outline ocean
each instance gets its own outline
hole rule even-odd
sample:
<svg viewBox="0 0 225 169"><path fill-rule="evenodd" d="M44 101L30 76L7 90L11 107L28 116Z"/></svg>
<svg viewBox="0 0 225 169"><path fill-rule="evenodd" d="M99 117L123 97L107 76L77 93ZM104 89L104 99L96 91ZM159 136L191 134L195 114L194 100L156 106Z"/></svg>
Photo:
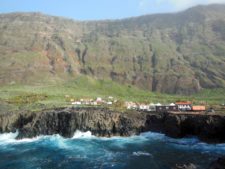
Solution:
<svg viewBox="0 0 225 169"><path fill-rule="evenodd" d="M73 138L64 138L59 135L45 136L41 136L30 139L15 140L18 133L8 133L0 134L0 169L170 169L177 164L194 163L200 169L206 169L213 160L222 155L225 155L225 144L210 144L204 143L193 137L189 138L175 139L168 137L163 134L150 132L143 133L138 136L124 137L100 138L94 136L89 132L85 132L75 131Z"/></svg>

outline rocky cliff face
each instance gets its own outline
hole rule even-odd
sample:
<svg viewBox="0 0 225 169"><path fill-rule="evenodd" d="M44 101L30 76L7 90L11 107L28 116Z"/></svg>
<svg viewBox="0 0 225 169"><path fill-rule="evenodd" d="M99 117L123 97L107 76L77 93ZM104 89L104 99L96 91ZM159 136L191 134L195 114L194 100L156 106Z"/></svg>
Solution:
<svg viewBox="0 0 225 169"><path fill-rule="evenodd" d="M132 112L117 112L106 109L92 108L83 108L69 109L65 109L45 110L47 111L33 113L11 114L0 115L0 132L7 132L14 131L18 128L19 134L18 138L33 137L40 135L44 135L59 134L65 137L72 137L76 130L86 131L90 131L97 136L128 136L147 131L152 131L165 133L167 135L173 137L183 137L189 135L197 136L204 141L219 142L225 142L225 117L217 115L193 115L160 113Z"/></svg>
<svg viewBox="0 0 225 169"><path fill-rule="evenodd" d="M58 17L49 16L38 13L22 13L0 14L0 57L1 61L0 74L0 84L17 83L28 83L38 82L47 83L59 80L70 80L80 74L88 75L100 79L110 79L123 84L131 84L147 90L171 93L188 94L196 92L203 88L212 88L225 87L225 76L224 72L225 62L224 58L225 48L225 24L224 5L212 5L208 6L199 6L180 13L170 14L150 15L120 20L108 21L79 22Z"/></svg>
<svg viewBox="0 0 225 169"><path fill-rule="evenodd" d="M209 168L210 169L225 169L225 157L221 157L216 160L217 161L212 162L212 163Z"/></svg>
<svg viewBox="0 0 225 169"><path fill-rule="evenodd" d="M202 115L180 114L173 114L171 113L167 114L167 113L160 116L158 115L147 115L147 118L146 122L149 130L152 131L157 131L162 132L171 137L180 138L178 137L191 136L197 136L202 140L210 142L224 142L225 140L225 117L220 115Z"/></svg>
<svg viewBox="0 0 225 169"><path fill-rule="evenodd" d="M111 136L116 135L125 136L129 136L133 134L137 134L144 131L145 115L141 113L136 114L135 112L131 113L122 113L110 111L106 109L84 108L86 109L63 109L53 110L36 113L25 113L16 115L16 118L11 118L10 115L1 115L0 128L1 132L5 132L12 131L19 128L19 138L28 137L33 137L41 134L44 135L59 134L65 137L72 137L76 130L87 131L91 131L94 135L99 136Z"/></svg>

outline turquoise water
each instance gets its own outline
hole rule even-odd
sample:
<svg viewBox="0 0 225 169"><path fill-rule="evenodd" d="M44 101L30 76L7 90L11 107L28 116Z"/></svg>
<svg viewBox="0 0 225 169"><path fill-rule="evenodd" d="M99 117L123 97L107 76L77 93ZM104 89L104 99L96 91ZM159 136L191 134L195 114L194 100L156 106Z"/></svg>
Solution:
<svg viewBox="0 0 225 169"><path fill-rule="evenodd" d="M208 144L200 142L197 138L171 139L162 134L149 132L143 133L139 136L134 136L126 138L119 137L107 138L99 138L92 136L90 132L82 133L77 131L72 139L66 139L58 135L48 136L41 136L31 139L14 140L18 133L10 133L0 134L0 169L55 169L59 168L66 169L90 169L94 168L99 169L156 169L169 169L177 164L189 163L190 162L196 164L201 169L206 169L210 162L216 159L218 156L225 155L225 144Z"/></svg>

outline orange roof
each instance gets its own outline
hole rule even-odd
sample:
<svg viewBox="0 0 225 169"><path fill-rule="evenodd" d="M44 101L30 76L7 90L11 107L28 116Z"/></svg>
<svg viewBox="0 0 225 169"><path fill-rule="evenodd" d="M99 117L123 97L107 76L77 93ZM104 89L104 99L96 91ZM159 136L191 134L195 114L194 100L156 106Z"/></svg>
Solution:
<svg viewBox="0 0 225 169"><path fill-rule="evenodd" d="M176 102L177 105L189 105L193 103L189 101L182 101L180 102Z"/></svg>
<svg viewBox="0 0 225 169"><path fill-rule="evenodd" d="M200 110L204 111L202 110L206 110L206 107L204 106L192 106L192 110L200 111Z"/></svg>

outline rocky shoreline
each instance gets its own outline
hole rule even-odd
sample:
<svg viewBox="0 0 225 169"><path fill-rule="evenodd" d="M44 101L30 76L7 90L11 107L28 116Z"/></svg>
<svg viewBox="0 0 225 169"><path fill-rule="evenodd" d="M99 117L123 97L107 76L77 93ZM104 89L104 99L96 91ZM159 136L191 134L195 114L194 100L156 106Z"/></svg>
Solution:
<svg viewBox="0 0 225 169"><path fill-rule="evenodd" d="M8 132L12 132L19 129L18 139L34 137L40 135L46 135L59 134L65 137L72 137L76 130L87 131L91 131L93 135L109 137L114 136L128 136L138 134L142 132L150 131L164 133L168 136L176 138L180 138L191 135L199 137L203 141L211 143L220 143L225 142L225 116L213 114L214 115L200 114L195 115L184 113L180 114L170 113L155 113L132 111L120 112L114 111L104 108L57 108L59 109L45 110L38 112L8 113L2 114L0 116L0 133Z"/></svg>
<svg viewBox="0 0 225 169"><path fill-rule="evenodd" d="M16 139L31 138L40 135L46 135L59 134L65 137L73 137L75 130L86 131L91 131L96 136L102 136L106 137L117 136L129 136L141 133L142 132L150 131L164 133L168 136L176 138L181 138L187 136L196 136L201 140L210 143L225 143L225 116L213 114L199 114L177 113L155 113L132 111L120 112L114 111L104 108L57 108L59 109L44 110L40 112L32 112L10 113L0 114L0 133L20 131ZM209 169L225 169L225 158L221 157L216 160L210 165ZM175 166L175 169L196 169L197 167L193 164L184 164Z"/></svg>

